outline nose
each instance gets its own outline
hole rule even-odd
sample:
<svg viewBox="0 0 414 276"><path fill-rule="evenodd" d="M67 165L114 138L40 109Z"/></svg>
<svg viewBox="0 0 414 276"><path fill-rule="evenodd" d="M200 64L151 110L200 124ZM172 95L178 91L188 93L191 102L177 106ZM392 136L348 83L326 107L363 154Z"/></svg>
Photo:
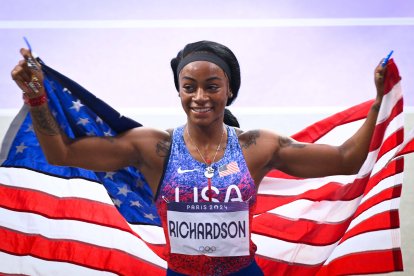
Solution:
<svg viewBox="0 0 414 276"><path fill-rule="evenodd" d="M207 93L202 88L198 88L195 93L193 99L195 101L203 101L208 99L207 97Z"/></svg>

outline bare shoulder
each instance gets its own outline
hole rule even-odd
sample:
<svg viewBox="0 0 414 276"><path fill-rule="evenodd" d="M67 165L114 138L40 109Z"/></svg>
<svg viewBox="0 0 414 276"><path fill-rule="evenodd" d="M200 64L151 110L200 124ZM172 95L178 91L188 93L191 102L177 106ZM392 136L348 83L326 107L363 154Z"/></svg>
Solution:
<svg viewBox="0 0 414 276"><path fill-rule="evenodd" d="M125 135L126 138L136 145L139 149L147 154L152 152L161 157L165 157L168 153L171 142L172 132L171 130L166 130L166 131L153 128L143 127L139 127L131 130L121 135Z"/></svg>
<svg viewBox="0 0 414 276"><path fill-rule="evenodd" d="M239 129L236 129L236 133L239 139L239 142L241 146L243 149L247 149L257 145L259 138L260 140L261 131L257 129L255 130L243 131Z"/></svg>
<svg viewBox="0 0 414 276"><path fill-rule="evenodd" d="M255 130L244 131L240 130L236 132L238 136L240 144L243 149L248 149L256 146L261 147L265 145L269 146L270 145L276 145L281 138L282 136L279 135L269 130L261 129L253 129Z"/></svg>

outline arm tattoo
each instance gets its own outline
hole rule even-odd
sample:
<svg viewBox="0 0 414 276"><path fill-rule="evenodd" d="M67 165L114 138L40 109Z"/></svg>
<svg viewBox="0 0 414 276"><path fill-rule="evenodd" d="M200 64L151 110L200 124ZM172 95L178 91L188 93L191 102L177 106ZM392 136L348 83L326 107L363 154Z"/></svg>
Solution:
<svg viewBox="0 0 414 276"><path fill-rule="evenodd" d="M163 157L167 157L171 144L169 140L161 140L163 141L159 141L156 145L156 152L158 156Z"/></svg>
<svg viewBox="0 0 414 276"><path fill-rule="evenodd" d="M374 103L371 107L371 109L377 112L379 112L380 108L381 105L377 103L375 105Z"/></svg>
<svg viewBox="0 0 414 276"><path fill-rule="evenodd" d="M248 136L246 142L243 144L241 146L246 149L250 147L251 145L255 145L256 143L257 138L261 135L260 134L259 130L253 130L248 132Z"/></svg>
<svg viewBox="0 0 414 276"><path fill-rule="evenodd" d="M285 136L280 136L279 139L279 146L282 148L287 147L302 148L306 146L305 144L297 143L292 139Z"/></svg>
<svg viewBox="0 0 414 276"><path fill-rule="evenodd" d="M46 105L45 105L34 108L33 107L30 111L34 127L34 128L42 134L51 136L58 135L60 134L60 130L58 125L53 116Z"/></svg>

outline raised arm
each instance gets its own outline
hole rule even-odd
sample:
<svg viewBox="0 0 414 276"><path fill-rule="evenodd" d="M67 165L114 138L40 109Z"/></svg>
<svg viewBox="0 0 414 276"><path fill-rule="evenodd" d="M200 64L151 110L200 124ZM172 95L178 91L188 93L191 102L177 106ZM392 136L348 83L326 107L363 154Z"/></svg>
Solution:
<svg viewBox="0 0 414 276"><path fill-rule="evenodd" d="M165 150L162 146L162 142L169 139L169 133L146 128L139 128L131 130L115 137L87 137L74 140L70 140L60 129L49 109L46 98L46 94L43 85L43 74L39 63L33 58L28 50L22 48L21 53L24 58L12 71L12 77L23 92L25 100L29 108L33 123L34 129L43 151L47 159L50 164L79 167L99 171L113 171L128 166L133 165L147 172L154 171L154 176L158 172L157 169L162 169L163 155Z"/></svg>
<svg viewBox="0 0 414 276"><path fill-rule="evenodd" d="M278 169L289 174L300 177L318 177L339 174L352 174L357 173L365 160L369 151L369 146L374 130L378 113L384 93L383 77L386 69L379 64L375 70L375 82L377 93L376 99L372 106L364 123L357 132L340 146L334 146L319 144L314 144L300 143L288 137L281 136L269 131L256 131L254 135L248 132L241 135L246 137L242 140L242 145L245 149L256 181L260 181L263 176L271 169ZM245 138L249 136L254 137L255 142L253 146L249 146L249 139ZM249 154L250 149L255 152L259 151L259 154ZM257 156L265 157L257 159Z"/></svg>

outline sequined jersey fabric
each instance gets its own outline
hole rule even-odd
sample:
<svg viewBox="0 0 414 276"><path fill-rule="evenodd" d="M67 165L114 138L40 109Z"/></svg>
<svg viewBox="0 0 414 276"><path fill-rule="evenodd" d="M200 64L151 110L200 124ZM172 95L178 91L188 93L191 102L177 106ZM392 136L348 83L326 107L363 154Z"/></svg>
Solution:
<svg viewBox="0 0 414 276"><path fill-rule="evenodd" d="M167 226L167 202L177 201L182 202L208 202L208 193L202 191L208 184L208 180L204 174L207 165L198 161L191 156L185 144L183 136L185 127L181 126L174 130L169 159L164 169L164 173L159 186L156 198L156 204L163 226L167 244L164 254L168 263L169 268L176 272L189 275L224 275L235 272L249 265L253 260L256 249L256 245L251 240L251 230L249 234L250 245L250 255L246 256L224 257L211 257L203 255L192 256L188 255L171 253ZM226 126L228 137L227 144L223 158L212 164L214 175L211 179L211 186L218 188L211 193L212 198L220 202L239 201L241 196L243 201L249 201L249 223L251 228L253 211L256 204L256 191L254 182L248 170L235 130L231 127ZM219 168L222 173L219 175Z"/></svg>

